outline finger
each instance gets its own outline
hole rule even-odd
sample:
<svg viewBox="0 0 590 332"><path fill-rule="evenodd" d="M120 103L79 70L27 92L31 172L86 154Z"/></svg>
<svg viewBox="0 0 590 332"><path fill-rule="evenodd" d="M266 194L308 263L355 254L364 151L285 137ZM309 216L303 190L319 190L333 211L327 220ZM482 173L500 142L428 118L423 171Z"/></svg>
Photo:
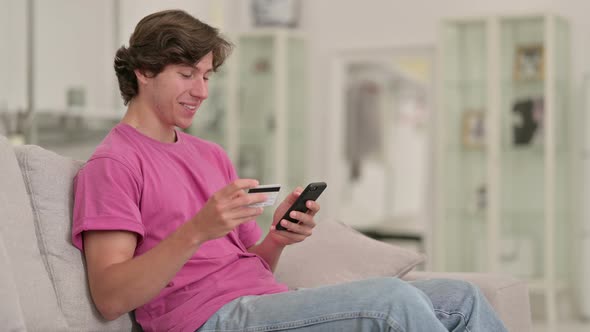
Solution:
<svg viewBox="0 0 590 332"><path fill-rule="evenodd" d="M284 205L290 206L294 204L297 199L301 194L303 190L301 187L296 187L293 192L292 192L285 198L281 204L286 204Z"/></svg>
<svg viewBox="0 0 590 332"><path fill-rule="evenodd" d="M309 235L305 235L298 233L290 231L278 231L275 226L271 226L271 231L272 231L281 236L288 239L292 242L300 242L306 239Z"/></svg>
<svg viewBox="0 0 590 332"><path fill-rule="evenodd" d="M317 202L309 200L306 203L306 207L307 207L309 211L307 213L311 215L311 216L315 216L319 211L320 210L320 206Z"/></svg>
<svg viewBox="0 0 590 332"><path fill-rule="evenodd" d="M308 213L304 213L296 211L292 211L289 216L294 219L299 221L298 223L299 225L303 225L310 228L314 228L316 225L315 221L312 215Z"/></svg>
<svg viewBox="0 0 590 332"><path fill-rule="evenodd" d="M224 197L232 197L236 194L243 190L255 187L259 185L258 181L254 179L237 179L231 183L220 190L219 194Z"/></svg>
<svg viewBox="0 0 590 332"><path fill-rule="evenodd" d="M293 233L306 236L310 236L312 234L312 230L311 228L304 225L300 225L296 223L293 223L287 220L284 219L280 221L281 225L287 229L289 231Z"/></svg>
<svg viewBox="0 0 590 332"><path fill-rule="evenodd" d="M266 201L267 195L263 193L255 193L253 194L249 194L237 196L227 203L228 204L224 207L230 210L246 206L253 204L260 203Z"/></svg>
<svg viewBox="0 0 590 332"><path fill-rule="evenodd" d="M261 215L264 211L262 207L242 207L244 208L235 209L229 212L227 212L226 217L233 220L246 218L251 219L255 218Z"/></svg>

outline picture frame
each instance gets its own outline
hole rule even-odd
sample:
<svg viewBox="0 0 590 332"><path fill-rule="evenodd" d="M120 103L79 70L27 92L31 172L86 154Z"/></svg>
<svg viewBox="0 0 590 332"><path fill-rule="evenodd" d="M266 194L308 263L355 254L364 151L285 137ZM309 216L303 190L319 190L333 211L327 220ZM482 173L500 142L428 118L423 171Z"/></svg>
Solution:
<svg viewBox="0 0 590 332"><path fill-rule="evenodd" d="M464 147L472 149L479 149L484 147L486 138L485 112L481 110L468 110L463 113L462 118L462 142Z"/></svg>
<svg viewBox="0 0 590 332"><path fill-rule="evenodd" d="M517 47L516 49L514 65L514 79L518 81L539 80L544 79L544 48L542 44L533 44L531 45L522 45Z"/></svg>
<svg viewBox="0 0 590 332"><path fill-rule="evenodd" d="M254 25L257 27L283 27L294 28L299 26L301 8L301 4L300 0L251 0L251 12L253 17Z"/></svg>

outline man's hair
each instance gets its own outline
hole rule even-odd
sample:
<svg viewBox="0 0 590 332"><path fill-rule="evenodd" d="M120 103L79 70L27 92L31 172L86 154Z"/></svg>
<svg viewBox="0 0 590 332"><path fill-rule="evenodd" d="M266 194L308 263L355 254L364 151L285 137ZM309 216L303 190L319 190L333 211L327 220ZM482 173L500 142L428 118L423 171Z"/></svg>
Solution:
<svg viewBox="0 0 590 332"><path fill-rule="evenodd" d="M232 44L226 40L220 35L218 30L202 22L182 10L165 10L146 16L139 22L130 38L128 47L123 46L117 50L114 62L114 68L118 79L120 92L126 106L138 92L138 83L134 70L138 69L147 75L156 76L169 64L183 64L192 66L211 51L213 58L213 70L216 71L223 63L232 50Z"/></svg>

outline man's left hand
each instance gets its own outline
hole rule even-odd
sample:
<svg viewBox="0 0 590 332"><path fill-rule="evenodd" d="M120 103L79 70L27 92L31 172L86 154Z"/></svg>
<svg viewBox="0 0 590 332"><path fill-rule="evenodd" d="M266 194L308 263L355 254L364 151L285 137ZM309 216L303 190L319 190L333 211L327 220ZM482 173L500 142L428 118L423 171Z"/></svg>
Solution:
<svg viewBox="0 0 590 332"><path fill-rule="evenodd" d="M317 202L309 200L305 203L308 210L306 213L295 211L291 212L290 217L300 222L294 223L284 219L280 219L286 212L301 194L303 190L301 187L297 187L291 194L289 194L276 210L274 214L272 226L268 235L273 241L280 245L288 245L300 242L312 235L312 231L316 224L314 217L320 210L320 206ZM276 224L281 221L281 225L288 230L276 230Z"/></svg>

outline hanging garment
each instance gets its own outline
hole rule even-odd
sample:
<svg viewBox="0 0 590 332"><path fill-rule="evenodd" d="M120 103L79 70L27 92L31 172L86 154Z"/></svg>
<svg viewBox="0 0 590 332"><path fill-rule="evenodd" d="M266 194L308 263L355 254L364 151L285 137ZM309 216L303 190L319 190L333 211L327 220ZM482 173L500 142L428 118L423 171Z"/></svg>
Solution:
<svg viewBox="0 0 590 332"><path fill-rule="evenodd" d="M350 166L350 180L356 180L360 177L362 161L370 154L381 149L381 132L380 109L379 107L381 90L377 83L368 80L358 81L350 84L347 90L346 115L346 158Z"/></svg>
<svg viewBox="0 0 590 332"><path fill-rule="evenodd" d="M544 104L542 98L528 98L521 100L517 100L514 104L512 111L518 116L518 121L513 127L513 145L528 145L532 143L536 133L543 127L539 128L542 122Z"/></svg>

